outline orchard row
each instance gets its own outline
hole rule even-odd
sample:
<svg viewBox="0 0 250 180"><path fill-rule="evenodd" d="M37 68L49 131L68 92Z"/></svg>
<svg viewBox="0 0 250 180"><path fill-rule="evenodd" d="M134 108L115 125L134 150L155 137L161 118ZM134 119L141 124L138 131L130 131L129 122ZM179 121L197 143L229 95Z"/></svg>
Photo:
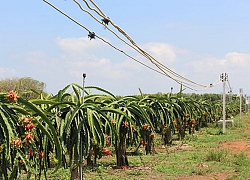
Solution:
<svg viewBox="0 0 250 180"><path fill-rule="evenodd" d="M38 98L29 100L19 97L15 92L1 93L0 96L0 179L13 179L19 177L24 170L30 178L33 174L38 180L43 172L46 174L47 169L52 167L56 170L61 167L70 168L74 172L79 165L80 154L82 154L82 158L87 161L87 165L95 164L98 159L105 155L111 155L116 156L117 166L122 167L128 167L129 163L126 152L128 147L134 147L136 152L140 146L144 146L146 155L154 153L154 139L156 135L161 135L163 145L172 143L172 134L178 134L180 139L183 139L187 133L192 134L209 123L213 123L219 120L222 116L222 102L217 102L205 101L183 97L181 90L178 94L147 95L143 94L131 96L116 96L108 91L98 87L86 87L85 92L83 97L83 88L76 84L71 84L62 89L55 95L45 95L37 93ZM233 116L239 113L239 106L232 103L227 105L226 111L228 117ZM91 91L99 92L92 95ZM68 91L72 88L71 92Z"/></svg>

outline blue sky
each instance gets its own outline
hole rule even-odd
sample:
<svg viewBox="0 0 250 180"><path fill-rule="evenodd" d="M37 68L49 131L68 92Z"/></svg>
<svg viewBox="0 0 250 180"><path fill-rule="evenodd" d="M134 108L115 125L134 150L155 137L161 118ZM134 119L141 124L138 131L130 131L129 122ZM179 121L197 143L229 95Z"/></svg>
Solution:
<svg viewBox="0 0 250 180"><path fill-rule="evenodd" d="M250 62L250 0L205 0L201 1L189 0L178 0L174 1L166 0L147 1L137 0L118 1L114 0L96 0L94 1L109 18L129 35L139 46L166 66L181 75L198 83L208 85L218 80L221 73L227 73L234 94L238 94L239 88L243 88L244 94L249 94L250 90L249 78ZM146 93L169 92L172 86L177 93L181 86L169 78L153 71L143 66L114 49L99 39L89 39L87 31L70 20L41 0L11 1L2 1L0 8L0 78L19 77L30 77L46 83L46 91L54 93L71 83L82 84L82 73L87 73L86 86L97 86L106 89L116 95L131 95L139 93L138 88ZM150 62L125 44L86 13L81 10L73 0L52 0L48 1L56 6L93 32L142 62L154 67ZM184 90L188 93L222 93L222 83L217 86L200 91ZM79 1L85 9L92 13L98 20L103 19L88 8L83 1ZM116 29L109 24L109 27L122 37Z"/></svg>

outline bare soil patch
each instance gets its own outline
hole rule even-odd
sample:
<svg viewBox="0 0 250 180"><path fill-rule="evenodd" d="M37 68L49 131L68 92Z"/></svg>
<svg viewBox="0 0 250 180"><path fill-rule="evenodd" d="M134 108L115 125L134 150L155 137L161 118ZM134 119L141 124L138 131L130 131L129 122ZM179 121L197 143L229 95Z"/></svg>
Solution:
<svg viewBox="0 0 250 180"><path fill-rule="evenodd" d="M227 149L228 150L233 153L246 153L250 158L250 142L245 141L241 140L243 141L235 141L229 142L225 142L221 144L221 148Z"/></svg>
<svg viewBox="0 0 250 180"><path fill-rule="evenodd" d="M245 140L243 140L239 141L225 142L221 143L220 148L222 148L226 149L231 152L237 154L242 153L246 153L250 158L250 142L249 142ZM234 171L229 171L231 172L222 172L213 174L205 175L207 176L199 175L183 175L176 177L175 176L176 180L212 180L217 179L224 180L228 179L228 175L237 175L238 173Z"/></svg>
<svg viewBox="0 0 250 180"><path fill-rule="evenodd" d="M233 175L233 174L237 175L237 172L231 171L232 172L227 171L229 172L222 172L214 174L210 174L205 176L201 175L187 175L187 176L185 175L176 177L176 180L213 180L217 179L222 180L226 180L228 179L228 175Z"/></svg>

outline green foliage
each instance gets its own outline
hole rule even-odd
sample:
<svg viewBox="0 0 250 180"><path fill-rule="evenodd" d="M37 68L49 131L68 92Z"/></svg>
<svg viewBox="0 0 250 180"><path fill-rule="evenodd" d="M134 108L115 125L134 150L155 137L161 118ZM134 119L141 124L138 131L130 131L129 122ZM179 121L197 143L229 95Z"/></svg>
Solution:
<svg viewBox="0 0 250 180"><path fill-rule="evenodd" d="M35 175L38 180L41 175L41 170L43 169L46 159L43 155L49 143L57 152L57 158L59 162L58 169L62 158L61 153L61 145L57 136L54 128L46 114L38 107L30 102L19 97L17 102L8 103L3 99L7 99L7 95L8 94L4 93L0 95L0 139L2 148L0 152L1 159L0 160L0 166L2 167L2 171L0 171L0 179L14 179L19 176L22 169L25 169L29 177L32 174L36 174Z"/></svg>
<svg viewBox="0 0 250 180"><path fill-rule="evenodd" d="M240 152L239 154L235 154L234 156L235 160L235 163L236 165L244 167L244 166L247 167L250 165L250 159L246 153L244 152Z"/></svg>
<svg viewBox="0 0 250 180"><path fill-rule="evenodd" d="M223 149L221 150L209 150L206 156L205 155L205 160L208 161L214 161L221 162L221 161L226 159L228 154L228 151Z"/></svg>
<svg viewBox="0 0 250 180"><path fill-rule="evenodd" d="M29 99L33 99L39 97L41 93L44 93L45 91L45 87L46 87L45 83L39 81L31 78L29 77L24 77L22 78L7 78L0 81L0 92L8 92L12 91L17 92L19 96L25 98Z"/></svg>
<svg viewBox="0 0 250 180"><path fill-rule="evenodd" d="M171 144L174 138L178 136L178 139L186 143L198 143L197 148L207 147L207 142L212 139L217 142L222 139L225 140L227 136L219 135L220 129L214 130L210 124L214 124L222 115L222 104L215 101L210 101L206 98L195 99L184 96L182 87L179 94L164 94L148 95L144 94L140 90L140 96L131 96L117 97L110 92L98 87L86 87L83 95L83 88L76 84L69 84L55 95L45 95L42 93L37 93L36 99L26 100L26 98L18 98L17 102L8 103L6 92L0 95L0 120L1 124L0 133L1 140L0 149L1 158L6 159L6 163L0 163L3 168L8 166L12 166L12 172L0 171L2 177L13 176L17 176L21 171L21 167L20 162L14 160L18 158L23 160L29 176L35 174L37 178L41 177L42 169L46 175L50 168L57 170L62 166L66 168L70 167L72 173L79 165L79 159L82 158L87 161L87 165L92 166L98 164L97 159L105 158L104 149L116 159L116 163L118 167L125 167L129 166L127 149L131 149L133 155L152 154L156 154L155 145L162 145ZM36 154L36 158L30 158L27 154L28 148L24 147L17 149L12 149L11 142L13 138L23 137L26 130L18 124L21 116L27 116L32 117L32 123L36 124L35 131L32 131L34 138L34 143L28 147ZM167 168L164 164L156 165L158 172L174 171L177 175L182 168L185 173L195 172L201 174L210 172L210 169L206 169L194 167L183 168L188 165L177 166L179 162L176 153L174 157L166 157L175 164L173 164ZM225 152L216 152L210 151L204 158L210 163L211 161L220 162L225 156ZM227 114L232 115L238 112L238 106L231 104L227 109ZM200 129L206 127L202 134L203 137L194 136L195 131L201 133ZM189 157L189 162L198 161L199 155ZM46 158L38 159L39 151L43 151ZM82 157L80 157L80 149L81 137L83 141L82 147L83 151ZM143 175L134 170L129 175L139 176ZM98 172L106 173L106 169L100 165ZM163 139L154 140L157 133ZM141 160L130 164L142 162L144 164L150 163ZM91 91L96 91L96 94L92 94ZM144 152L140 147L143 146Z"/></svg>

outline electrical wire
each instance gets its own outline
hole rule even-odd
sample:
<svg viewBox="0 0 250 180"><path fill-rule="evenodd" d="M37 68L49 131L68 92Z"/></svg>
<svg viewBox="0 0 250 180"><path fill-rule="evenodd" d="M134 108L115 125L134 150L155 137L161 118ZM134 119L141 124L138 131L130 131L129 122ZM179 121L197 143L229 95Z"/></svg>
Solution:
<svg viewBox="0 0 250 180"><path fill-rule="evenodd" d="M128 57L139 63L148 68L152 70L168 77L179 83L181 83L175 79L171 77L171 76L166 73L165 74L149 66L134 58L125 52L116 47L109 42L95 34L95 37L99 38L101 40L106 43L110 46L119 51ZM89 29L74 19L62 11L51 3L46 0L42 0L46 3L62 14L78 25L80 26L89 32L92 32ZM182 83L184 87L188 87L185 82L180 82Z"/></svg>
<svg viewBox="0 0 250 180"><path fill-rule="evenodd" d="M191 88L192 84L189 84L185 82L181 81L178 80L172 77L168 74L166 72L164 73L155 69L136 59L129 55L125 52L116 47L109 42L95 34L95 36L115 49L121 52L128 57L143 65L148 68L154 71L166 76L170 78L178 83L183 85L183 87L185 87L195 91L200 91L202 90L197 90L193 88ZM75 23L83 28L89 32L91 32L88 28L84 26L80 23L62 11L51 3L46 0L42 0L59 12L68 18Z"/></svg>
<svg viewBox="0 0 250 180"><path fill-rule="evenodd" d="M153 57L138 46L132 39L132 38L127 35L125 31L124 31L112 21L109 19L108 19L111 24L120 32L142 53L143 53L145 57L146 57L154 64L160 69L163 71L166 70L173 75L179 78L194 84L198 86L204 87L207 88L211 86L199 84L194 82L194 81L189 80L189 79L182 76L173 71L169 68L164 65L158 61ZM108 18L107 17L94 2L93 0L90 0L93 5L99 10L99 12L95 9L90 7L90 6L86 0L83 0L89 9L94 11L99 15L104 18ZM117 36L116 33L115 35ZM155 61L152 61L153 60Z"/></svg>
<svg viewBox="0 0 250 180"><path fill-rule="evenodd" d="M86 0L83 0L88 8L96 13L103 18L108 20L114 27L128 39L131 44L130 44L123 39L112 30L105 24L104 25L109 31L113 33L116 37L135 50L139 53L146 58L158 68L158 70L155 69L145 64L116 47L109 42L95 34L95 38L96 37L106 43L110 46L118 51L119 51L128 57L148 68L156 72L166 76L171 79L189 89L196 91L202 91L202 90L216 86L218 83L217 82L209 85L203 85L190 80L189 79L184 77L173 71L158 61L153 57L141 48L127 35L125 31L124 31L107 17L101 10L94 2L95 1L91 0L89 1L94 5L97 10L91 7ZM52 4L46 0L42 0L46 3L65 16L75 23L83 28L90 33L91 31L83 25L68 15ZM88 11L82 7L80 3L76 0L72 0L79 6L80 9L90 15L93 19L97 21L98 23L102 24L104 23L100 21L93 15ZM203 89L195 89L196 85L197 86L203 87ZM175 76L176 78L172 77L171 75ZM181 79L183 80L178 80Z"/></svg>
<svg viewBox="0 0 250 180"><path fill-rule="evenodd" d="M232 88L230 84L229 80L227 81L228 83L228 87L229 85L230 92L232 92Z"/></svg>

